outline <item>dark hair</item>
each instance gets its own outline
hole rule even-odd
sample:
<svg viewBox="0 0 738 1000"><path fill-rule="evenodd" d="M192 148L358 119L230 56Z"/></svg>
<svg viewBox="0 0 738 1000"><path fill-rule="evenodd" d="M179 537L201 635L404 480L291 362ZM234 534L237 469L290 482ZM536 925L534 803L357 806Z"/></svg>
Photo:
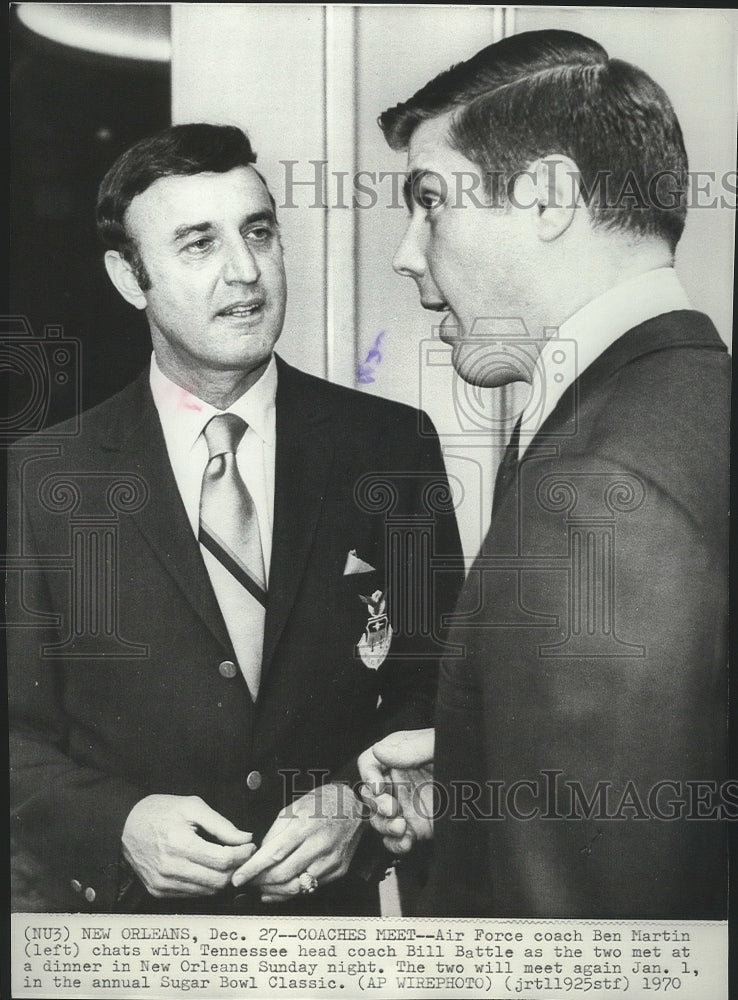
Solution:
<svg viewBox="0 0 738 1000"><path fill-rule="evenodd" d="M383 112L378 121L391 148L406 149L418 124L450 111L449 144L484 171L486 193L494 204L504 204L511 192L515 176L537 158L557 153L570 157L580 170L582 193L595 224L664 238L674 250L683 230L686 216L687 157L679 124L666 93L643 71L623 61L611 59L602 46L590 39L569 31L543 30L511 36L480 51L474 56L440 74L405 102ZM668 193L663 193L662 181L668 181Z"/></svg>
<svg viewBox="0 0 738 1000"><path fill-rule="evenodd" d="M138 247L125 225L125 215L133 199L160 178L171 176L188 176L204 172L224 173L237 167L254 165L257 158L247 135L237 127L202 123L193 123L172 126L135 144L118 158L103 178L98 193L96 212L98 234L107 247L118 251L131 266L142 291L152 286ZM274 199L269 191L269 196L276 214ZM268 191L265 179L258 174Z"/></svg>

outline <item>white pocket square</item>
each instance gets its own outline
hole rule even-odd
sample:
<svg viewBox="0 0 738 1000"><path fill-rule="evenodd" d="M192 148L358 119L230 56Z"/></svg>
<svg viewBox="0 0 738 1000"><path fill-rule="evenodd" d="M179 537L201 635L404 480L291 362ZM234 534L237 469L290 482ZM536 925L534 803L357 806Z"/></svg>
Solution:
<svg viewBox="0 0 738 1000"><path fill-rule="evenodd" d="M350 550L347 557L343 573L343 575L351 575L365 573L374 571L375 567L358 557L355 550Z"/></svg>

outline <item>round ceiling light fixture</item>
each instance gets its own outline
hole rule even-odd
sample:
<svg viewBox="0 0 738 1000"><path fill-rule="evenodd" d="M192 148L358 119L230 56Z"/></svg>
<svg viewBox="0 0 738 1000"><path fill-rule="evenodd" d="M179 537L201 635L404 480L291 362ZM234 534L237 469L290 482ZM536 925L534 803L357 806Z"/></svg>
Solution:
<svg viewBox="0 0 738 1000"><path fill-rule="evenodd" d="M30 30L52 41L89 52L126 59L153 62L169 62L171 57L170 23L171 13L169 4L74 4L22 3L17 6L18 19Z"/></svg>

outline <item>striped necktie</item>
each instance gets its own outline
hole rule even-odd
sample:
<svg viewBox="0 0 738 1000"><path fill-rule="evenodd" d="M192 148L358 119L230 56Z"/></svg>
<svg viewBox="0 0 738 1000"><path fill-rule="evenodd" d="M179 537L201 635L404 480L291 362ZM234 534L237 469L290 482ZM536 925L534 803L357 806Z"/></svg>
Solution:
<svg viewBox="0 0 738 1000"><path fill-rule="evenodd" d="M208 447L209 459L203 476L200 507L199 542L218 562L226 572L211 572L211 578L239 659L239 663L253 697L258 692L266 599L266 578L257 516L253 500L238 471L235 452L247 428L246 423L235 414L225 413L214 416L204 428L203 433ZM246 645L246 655L240 655Z"/></svg>

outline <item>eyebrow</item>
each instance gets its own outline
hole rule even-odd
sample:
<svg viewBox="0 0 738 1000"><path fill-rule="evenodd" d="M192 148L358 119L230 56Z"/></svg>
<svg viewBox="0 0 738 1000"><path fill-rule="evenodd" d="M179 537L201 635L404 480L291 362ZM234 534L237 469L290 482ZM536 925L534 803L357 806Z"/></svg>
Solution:
<svg viewBox="0 0 738 1000"><path fill-rule="evenodd" d="M188 224L183 224L175 228L172 239L176 242L180 242L190 236L196 234L210 232L217 227L210 221L204 221L196 223ZM246 216L241 224L241 227L249 226L259 222L269 222L276 223L276 219L274 213L270 210L265 209Z"/></svg>
<svg viewBox="0 0 738 1000"><path fill-rule="evenodd" d="M202 222L194 224L184 224L179 226L174 230L173 237L174 241L180 241L190 235L197 233L202 233L210 231L213 227L210 222Z"/></svg>

